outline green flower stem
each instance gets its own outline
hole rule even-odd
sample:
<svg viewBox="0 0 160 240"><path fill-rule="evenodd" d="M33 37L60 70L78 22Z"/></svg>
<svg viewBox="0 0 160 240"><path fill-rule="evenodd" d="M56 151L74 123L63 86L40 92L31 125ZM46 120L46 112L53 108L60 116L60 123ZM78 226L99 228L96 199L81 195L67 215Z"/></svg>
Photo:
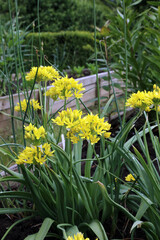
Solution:
<svg viewBox="0 0 160 240"><path fill-rule="evenodd" d="M160 137L160 130L159 117L158 110L158 106L156 106L156 116L158 128L159 134L159 139Z"/></svg>
<svg viewBox="0 0 160 240"><path fill-rule="evenodd" d="M76 97L76 106L77 110L80 110L80 105L78 99Z"/></svg>
<svg viewBox="0 0 160 240"><path fill-rule="evenodd" d="M72 166L73 168L72 163L72 144L70 140L70 170L69 168L70 174L70 178L71 192L71 196L73 205L72 218L72 223L74 226L74 218L75 206L73 193L73 189L72 176Z"/></svg>
<svg viewBox="0 0 160 240"><path fill-rule="evenodd" d="M38 29L39 44L40 54L40 65L42 65L42 48L41 43L40 28L40 16L39 15L40 11L39 13L40 5L40 0L38 0L37 3L37 15Z"/></svg>
<svg viewBox="0 0 160 240"><path fill-rule="evenodd" d="M44 100L44 127L46 130L47 126L47 107L46 106L47 102L46 97L47 85L47 81L45 81L45 91L44 95L45 93Z"/></svg>
<svg viewBox="0 0 160 240"><path fill-rule="evenodd" d="M42 94L41 87L41 83L38 84L39 91L40 103L41 108L42 120L43 118L44 113L43 110L44 112L43 107Z"/></svg>
<svg viewBox="0 0 160 240"><path fill-rule="evenodd" d="M45 92L44 105L44 114L46 114L46 97L47 85L47 81L45 81Z"/></svg>
<svg viewBox="0 0 160 240"><path fill-rule="evenodd" d="M59 134L57 140L57 145L59 143L61 134L62 132L62 126L60 126ZM66 108L67 102L65 97L64 102L64 110L66 110ZM66 136L66 132L65 130L65 134Z"/></svg>
<svg viewBox="0 0 160 240"><path fill-rule="evenodd" d="M33 67L33 58L34 54L33 56L34 52L33 50L34 48L34 44L33 46L34 42L34 34L35 30L34 32L35 27L35 23L33 22L32 28L33 26L32 30L33 28L32 34L33 32L31 42L31 64L32 62L31 66Z"/></svg>
<svg viewBox="0 0 160 240"><path fill-rule="evenodd" d="M125 104L127 100L128 81L128 65L127 50L127 26L126 11L125 0L123 0L123 6L124 22L124 34L125 50L125 69L126 73L125 86ZM126 103L124 106L124 111L122 123L122 129L125 123L126 111Z"/></svg>
<svg viewBox="0 0 160 240"><path fill-rule="evenodd" d="M66 107L67 101L65 96L64 103L64 110L66 110Z"/></svg>
<svg viewBox="0 0 160 240"><path fill-rule="evenodd" d="M98 105L98 112L100 118L100 89L99 82L98 73L97 58L97 53L96 38L96 7L95 0L94 1L94 41L95 55L96 71L96 75L97 89Z"/></svg>
<svg viewBox="0 0 160 240"><path fill-rule="evenodd" d="M116 109L117 111L120 124L121 129L122 127L122 123L121 119L120 112L118 104L118 100L117 99L114 85L112 77L108 63L103 53L102 47L101 43L100 46L101 54L106 65L107 70L109 79L110 79L113 92L115 102L116 106Z"/></svg>
<svg viewBox="0 0 160 240"><path fill-rule="evenodd" d="M95 156L97 161L98 161L98 165L102 170L102 165L100 159L99 159L95 150L94 145L92 145L93 152Z"/></svg>
<svg viewBox="0 0 160 240"><path fill-rule="evenodd" d="M86 161L85 164L85 177L90 178L91 176L91 167L92 161ZM88 144L87 155L87 159L92 159L93 151L94 146L93 148L92 146L89 142Z"/></svg>

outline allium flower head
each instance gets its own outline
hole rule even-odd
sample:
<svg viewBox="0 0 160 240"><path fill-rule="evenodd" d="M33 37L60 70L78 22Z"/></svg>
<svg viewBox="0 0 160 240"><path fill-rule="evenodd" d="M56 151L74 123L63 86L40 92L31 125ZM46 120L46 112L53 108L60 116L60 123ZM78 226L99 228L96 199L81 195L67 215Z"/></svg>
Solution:
<svg viewBox="0 0 160 240"><path fill-rule="evenodd" d="M46 161L48 156L52 156L54 152L55 151L51 151L51 147L50 144L46 143L40 146L37 146L27 147L21 152L16 160L15 160L18 165L21 164L27 163L28 164L33 164L37 163L42 164Z"/></svg>
<svg viewBox="0 0 160 240"><path fill-rule="evenodd" d="M99 118L98 115L89 114L83 118L81 124L81 133L79 134L83 140L84 139L85 139L91 142L91 144L95 144L96 143L100 140L100 137L103 133L104 135L104 137L109 138L111 133L107 131L109 131L112 125L107 122L108 121L104 122L104 118Z"/></svg>
<svg viewBox="0 0 160 240"><path fill-rule="evenodd" d="M149 92L149 93L152 98L152 99L154 106L154 110L155 110L159 109L160 101L160 88L156 85L154 83L153 87L153 91L151 92Z"/></svg>
<svg viewBox="0 0 160 240"><path fill-rule="evenodd" d="M65 125L67 129L73 128L74 127L78 127L80 123L82 114L82 111L78 110L73 110L68 108L67 110L62 110L64 111L59 112L59 116L57 117L55 118L57 119L52 119L52 121L56 123L56 124L60 126L64 126Z"/></svg>
<svg viewBox="0 0 160 240"><path fill-rule="evenodd" d="M152 103L153 105L152 94L149 93L145 91L140 92L139 90L137 93L133 93L128 100L127 99L126 106L127 106L135 108L138 108L144 111L148 111L148 113L151 109Z"/></svg>
<svg viewBox="0 0 160 240"><path fill-rule="evenodd" d="M17 106L14 107L15 111L19 111L18 112L22 110L24 113L26 111L27 107L28 100L24 99L20 104L18 103L17 102ZM31 99L29 103L32 108L33 106L34 111L35 110L41 109L40 104L39 106L38 100ZM20 107L21 104L21 109Z"/></svg>
<svg viewBox="0 0 160 240"><path fill-rule="evenodd" d="M32 68L28 74L27 72L26 79L28 81L30 81L35 79L36 76L36 80L37 82L46 81L52 81L58 78L60 78L60 76L58 72L59 71L57 71L51 66L40 66L39 68L35 67L32 67Z"/></svg>
<svg viewBox="0 0 160 240"><path fill-rule="evenodd" d="M55 119L52 119L53 122L60 126L65 126L68 131L67 133L67 137L70 138L73 143L77 143L80 139L80 138L85 139L91 142L91 144L97 143L99 140L101 135L103 134L105 138L109 138L111 133L107 131L109 131L111 127L111 126L108 122L104 122L104 118L100 118L96 115L89 114L83 118L82 117L82 112L77 110L68 109L61 112L59 112L59 116Z"/></svg>
<svg viewBox="0 0 160 240"><path fill-rule="evenodd" d="M68 108L67 110L63 110L62 112L59 112L59 116L56 117L56 119L52 119L53 122L60 126L65 126L68 131L67 133L67 137L74 143L76 143L80 140L79 135L78 135L81 129L81 123L82 111L78 110L73 110Z"/></svg>
<svg viewBox="0 0 160 240"><path fill-rule="evenodd" d="M57 100L59 96L60 99L67 99L73 96L77 97L75 98L80 98L84 95L81 93L84 89L85 91L85 88L83 88L83 84L81 83L82 84L77 83L79 82L72 78L68 78L66 75L66 77L57 79L55 81L52 85L52 87L46 92L46 96L50 96L52 99Z"/></svg>

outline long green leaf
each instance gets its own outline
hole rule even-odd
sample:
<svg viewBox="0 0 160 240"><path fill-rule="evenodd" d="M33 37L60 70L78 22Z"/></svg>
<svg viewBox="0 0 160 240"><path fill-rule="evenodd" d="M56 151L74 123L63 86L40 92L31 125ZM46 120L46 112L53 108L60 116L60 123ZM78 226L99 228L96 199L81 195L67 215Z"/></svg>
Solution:
<svg viewBox="0 0 160 240"><path fill-rule="evenodd" d="M54 221L55 220L53 220L50 218L46 218L43 222L41 227L39 231L36 236L35 240L44 240L44 239L46 236L50 228Z"/></svg>
<svg viewBox="0 0 160 240"><path fill-rule="evenodd" d="M40 228L38 233L27 236L24 240L44 240L50 228L54 221L55 220L53 220L49 218L45 218L43 222L41 227Z"/></svg>
<svg viewBox="0 0 160 240"><path fill-rule="evenodd" d="M105 187L102 183L98 181L97 183L100 187L100 189L101 189L104 196L107 202L113 206L117 208L121 211L127 216L130 217L128 218L134 221L137 221L137 218L135 217L128 211L122 206L111 199L108 193L106 188Z"/></svg>
<svg viewBox="0 0 160 240"><path fill-rule="evenodd" d="M78 233L76 232L80 232L79 231L76 225L72 226L74 225L68 224L58 224L57 227L59 229L63 232L63 237L67 240L67 237L70 236L75 236L73 235Z"/></svg>
<svg viewBox="0 0 160 240"><path fill-rule="evenodd" d="M32 195L31 194L26 192L12 191L7 191L5 192L0 192L0 199L3 198L15 198L15 199L19 198L23 199L32 200Z"/></svg>
<svg viewBox="0 0 160 240"><path fill-rule="evenodd" d="M86 225L87 226L95 233L99 240L108 240L108 238L102 224L101 223L101 222L96 219L97 220L94 220L90 223L89 224L87 223L82 224L82 225Z"/></svg>
<svg viewBox="0 0 160 240"><path fill-rule="evenodd" d="M103 118L107 112L110 105L114 97L114 96L113 94L107 102L104 108L102 113L101 114L101 118Z"/></svg>
<svg viewBox="0 0 160 240"><path fill-rule="evenodd" d="M96 218L94 217L95 215L94 207L92 203L91 196L90 196L88 191L85 185L82 181L78 174L77 173L75 169L73 169L73 173L75 178L76 184L80 195L83 201L85 207L91 218Z"/></svg>
<svg viewBox="0 0 160 240"><path fill-rule="evenodd" d="M23 212L33 212L34 214L35 211L31 209L21 208L0 208L0 212L1 216L3 214L11 214Z"/></svg>

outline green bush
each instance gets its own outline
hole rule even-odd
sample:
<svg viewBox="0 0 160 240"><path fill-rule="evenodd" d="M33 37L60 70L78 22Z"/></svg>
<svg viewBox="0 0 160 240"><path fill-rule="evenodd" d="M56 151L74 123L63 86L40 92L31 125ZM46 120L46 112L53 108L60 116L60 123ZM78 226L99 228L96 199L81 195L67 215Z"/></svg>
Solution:
<svg viewBox="0 0 160 240"><path fill-rule="evenodd" d="M106 32L106 42L108 59L107 59L110 69L117 73L116 78L126 81L126 55L127 57L127 62L128 70L127 68L128 87L134 91L143 90L151 90L154 83L160 84L159 76L160 68L159 60L160 58L159 42L160 36L159 31L160 23L159 25L160 14L158 8L152 6L152 7L139 13L136 8L138 8L138 2L133 5L133 0L127 0L125 6L126 17L124 16L124 11L123 7L120 2L115 9L115 13L108 14L108 21L100 31ZM124 17L126 18L126 38L124 32ZM102 60L101 54L99 58L102 64Z"/></svg>
<svg viewBox="0 0 160 240"><path fill-rule="evenodd" d="M42 1L44 0L39 0L39 6L40 28L41 32L56 32L65 30L72 31L76 30L87 31L93 31L93 3L89 1L61 0L55 0L57 1L50 0ZM18 0L19 17L21 18L21 27L25 28L31 24L34 20L36 26L35 31L39 32L38 31L37 12L37 4L38 0L30 0L28 5L28 0ZM103 5L103 3L98 3L96 11L97 13L97 25L102 26L106 20L107 8L109 12L109 7ZM5 21L9 20L9 6L7 1L0 0L0 19L5 22ZM15 0L10 0L10 8L12 13L12 17L16 15Z"/></svg>
<svg viewBox="0 0 160 240"><path fill-rule="evenodd" d="M93 54L94 50L94 33L89 32L77 31L61 31L63 32L52 33L50 32L40 33L40 35L37 33L31 33L26 36L26 38L27 44L31 44L33 39L33 47L36 49L40 50L39 41L39 35L40 37L40 41L43 46L43 52L45 56L50 62L55 64L60 69L64 68L82 65L86 65L86 62L89 57ZM102 34L97 34L97 40L98 42L102 38ZM34 65L37 65L37 61L35 56L34 61Z"/></svg>

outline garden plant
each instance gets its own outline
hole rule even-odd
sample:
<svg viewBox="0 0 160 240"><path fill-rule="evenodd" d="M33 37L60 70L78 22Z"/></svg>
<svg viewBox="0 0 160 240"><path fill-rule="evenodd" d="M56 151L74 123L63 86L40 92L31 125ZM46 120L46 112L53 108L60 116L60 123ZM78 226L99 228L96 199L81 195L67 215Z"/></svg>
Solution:
<svg viewBox="0 0 160 240"><path fill-rule="evenodd" d="M0 240L5 240L16 225L22 224L22 222L40 217L41 223L38 232L27 236L25 240L61 239L70 240L81 240L134 239L141 238L149 240L158 240L160 236L160 173L159 169L160 151L160 124L159 120L160 104L160 90L156 75L160 66L155 63L155 56L146 56L153 50L158 54L156 47L159 32L155 31L151 41L155 44L144 44L144 49L140 48L140 37L146 37L146 28L138 36L135 28L141 30L144 12L140 14L138 26L132 25L131 20L134 15L132 7L136 6L142 1L120 1L118 13L114 20L120 19L119 23L124 30L118 31L121 39L119 45L114 44L108 49L108 43L109 39L106 35L106 45L101 46L101 52L98 52L96 36L95 0L94 4L94 54L95 62L94 69L97 76L97 93L98 105L97 114L93 114L83 102L82 98L87 92L82 83L64 74L46 60L42 47L37 54L37 65L33 66L33 61L30 61L30 70L27 74L21 61L22 55L20 42L18 36L18 51L20 58L15 65L17 72L22 74L25 97L24 101L19 97L19 102L14 106L12 99L12 92L10 95L12 124L14 143L7 143L1 136L0 152L5 156L9 157L11 161L8 165L0 164L1 202L0 213L19 218L9 227ZM100 104L100 89L98 77L98 63L103 65L108 72L107 78L113 91L102 110ZM110 68L114 69L117 75L123 78L125 84L124 95L125 102L122 117L121 117ZM114 132L111 122L107 118L113 98L116 104L116 108L119 121L118 132ZM13 125L15 118L22 125L23 143L16 142L16 130ZM63 107L54 113L54 104L60 99L64 101ZM126 111L128 107L135 109L134 116L127 120ZM159 19L159 8L154 8L152 19ZM136 129L136 124L142 117L144 121L141 129ZM72 109L67 106L72 101L76 101L76 109ZM112 25L110 32L114 35L119 26ZM35 88L39 89L39 100L34 98ZM151 157L151 150L148 144L149 137L155 157ZM10 168L12 164L17 165L16 172ZM16 189L12 188L11 182L17 183ZM116 51L117 55L110 56L110 51ZM14 112L19 112L18 117L14 116ZM107 47L107 57L103 47ZM128 97L128 89L129 85L131 93ZM49 82L51 88L46 88ZM144 77L144 71L148 72ZM143 50L146 55L141 54ZM147 31L151 33L151 28Z"/></svg>

